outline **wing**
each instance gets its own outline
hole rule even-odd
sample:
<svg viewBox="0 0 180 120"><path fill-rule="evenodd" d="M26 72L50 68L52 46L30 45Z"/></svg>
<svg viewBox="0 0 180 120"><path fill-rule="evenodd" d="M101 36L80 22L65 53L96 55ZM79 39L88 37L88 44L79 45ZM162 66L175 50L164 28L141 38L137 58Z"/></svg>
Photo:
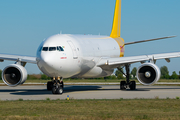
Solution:
<svg viewBox="0 0 180 120"><path fill-rule="evenodd" d="M32 57L26 56L16 55L4 54L0 54L0 62L3 62L4 60L15 61L20 61L26 63L30 63L37 64L36 57Z"/></svg>
<svg viewBox="0 0 180 120"><path fill-rule="evenodd" d="M164 59L168 62L170 62L170 58L173 58L180 57L180 52L175 52L173 53L169 53L157 54L149 55L135 56L129 57L109 58L102 58L97 65L97 66L106 68L107 67L115 68L119 66L122 66L126 64L130 64L138 62L145 63L143 62L149 61L156 62L156 60L163 59Z"/></svg>
<svg viewBox="0 0 180 120"><path fill-rule="evenodd" d="M129 45L139 43L152 41L165 39L170 38L177 37L175 36L167 36L169 37L164 37L152 39L144 40L131 42L125 43L125 45Z"/></svg>

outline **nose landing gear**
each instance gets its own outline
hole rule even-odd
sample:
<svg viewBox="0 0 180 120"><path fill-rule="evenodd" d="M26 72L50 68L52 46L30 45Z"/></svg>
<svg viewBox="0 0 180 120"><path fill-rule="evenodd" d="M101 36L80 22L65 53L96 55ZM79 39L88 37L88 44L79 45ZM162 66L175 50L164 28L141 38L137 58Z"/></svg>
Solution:
<svg viewBox="0 0 180 120"><path fill-rule="evenodd" d="M64 85L63 82L63 78L57 77L59 78L55 78L55 76L52 81L47 82L47 90L52 90L52 93L55 94L62 94L63 92ZM60 79L61 79L61 80L60 81Z"/></svg>

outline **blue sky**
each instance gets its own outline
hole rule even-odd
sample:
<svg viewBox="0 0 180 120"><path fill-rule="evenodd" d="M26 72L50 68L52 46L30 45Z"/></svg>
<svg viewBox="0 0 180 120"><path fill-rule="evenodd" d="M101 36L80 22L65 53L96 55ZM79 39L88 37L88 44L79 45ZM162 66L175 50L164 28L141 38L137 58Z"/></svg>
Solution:
<svg viewBox="0 0 180 120"><path fill-rule="evenodd" d="M0 53L7 53L25 55L35 56L38 47L42 40L52 35L60 33L60 31L65 34L94 34L109 35L111 31L112 24L115 4L115 0L52 0L54 1L46 0L0 0ZM131 56L149 54L160 53L173 52L180 51L180 6L180 1L178 0L122 0L122 18L121 35L125 40L125 42L148 39L173 35L177 35L177 37L175 38L159 41L138 44L126 46L125 51L125 56ZM164 65L168 66L171 75L172 71L180 72L180 58L174 58L176 59L171 59L171 63L166 63L165 60L161 60L157 61L157 65L160 67ZM28 73L40 73L37 66L31 64L27 64L26 68L27 68ZM14 63L12 62L4 62L0 64L0 69L3 69L6 65ZM138 67L141 63L137 63L131 66L134 67Z"/></svg>

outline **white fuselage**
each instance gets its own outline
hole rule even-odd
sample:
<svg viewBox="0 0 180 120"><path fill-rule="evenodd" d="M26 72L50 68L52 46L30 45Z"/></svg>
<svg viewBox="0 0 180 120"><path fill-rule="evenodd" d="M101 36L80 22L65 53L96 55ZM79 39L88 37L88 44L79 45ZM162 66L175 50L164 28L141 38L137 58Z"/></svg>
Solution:
<svg viewBox="0 0 180 120"><path fill-rule="evenodd" d="M118 42L117 43L115 39L108 37L110 36L90 35L75 35L63 34L59 34L50 37L43 41L39 47L37 53L37 64L39 68L42 72L50 77L61 77L65 78L74 77L82 78L97 77L103 77L112 74L113 70L112 68L111 68L104 70L96 65L102 58L117 57L119 57L121 51L124 52L124 48L121 47L125 44L123 40ZM119 44L123 44L120 48ZM119 49L122 48L123 50Z"/></svg>

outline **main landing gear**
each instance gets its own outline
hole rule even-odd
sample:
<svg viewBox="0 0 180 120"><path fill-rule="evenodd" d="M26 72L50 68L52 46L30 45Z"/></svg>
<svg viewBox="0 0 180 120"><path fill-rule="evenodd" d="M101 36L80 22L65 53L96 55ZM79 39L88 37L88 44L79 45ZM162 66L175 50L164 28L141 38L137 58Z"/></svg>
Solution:
<svg viewBox="0 0 180 120"><path fill-rule="evenodd" d="M64 85L63 82L63 78L57 77L59 78L55 78L55 76L52 81L47 82L47 90L50 90L48 91L52 90L52 93L55 94L62 94L63 93L63 89Z"/></svg>
<svg viewBox="0 0 180 120"><path fill-rule="evenodd" d="M130 79L130 66L128 63L126 66L125 64L126 74L124 74L124 73L119 67L118 70L123 73L126 77L126 81L121 81L120 84L120 89L122 90L126 90L128 86L130 89L131 90L135 90L136 88L136 82L134 81L130 81L129 77Z"/></svg>

